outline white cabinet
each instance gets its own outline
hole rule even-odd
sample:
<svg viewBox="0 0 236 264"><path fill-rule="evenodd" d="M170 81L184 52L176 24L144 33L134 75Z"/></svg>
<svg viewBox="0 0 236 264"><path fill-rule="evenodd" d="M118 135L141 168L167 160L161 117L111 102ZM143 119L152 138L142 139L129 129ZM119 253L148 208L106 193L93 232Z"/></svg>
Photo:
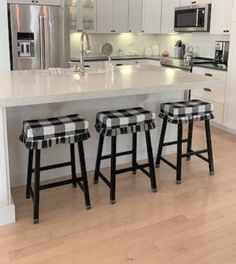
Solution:
<svg viewBox="0 0 236 264"><path fill-rule="evenodd" d="M100 33L108 33L112 32L112 0L97 0L97 32Z"/></svg>
<svg viewBox="0 0 236 264"><path fill-rule="evenodd" d="M77 3L77 30L79 31L83 31L92 32L90 33L96 32L96 16L97 12L96 5L96 0L78 0Z"/></svg>
<svg viewBox="0 0 236 264"><path fill-rule="evenodd" d="M231 48L229 56L229 67L227 88L226 92L225 111L225 116L224 125L236 131L236 85L235 87L236 79L235 69L236 67L236 50L235 48ZM231 46L232 47L236 47L236 23L232 23L232 31L230 41Z"/></svg>
<svg viewBox="0 0 236 264"><path fill-rule="evenodd" d="M100 33L109 33L114 32L118 33L127 32L128 30L128 1L126 0L97 0L97 32Z"/></svg>
<svg viewBox="0 0 236 264"><path fill-rule="evenodd" d="M161 25L161 12L162 0L143 0L143 24L142 31L145 33L160 33Z"/></svg>
<svg viewBox="0 0 236 264"><path fill-rule="evenodd" d="M210 0L180 0L180 6L187 6L195 4L207 4L213 2Z"/></svg>
<svg viewBox="0 0 236 264"><path fill-rule="evenodd" d="M126 0L112 0L112 12L113 28L113 32L119 33L123 33L128 32L128 1ZM104 9L104 12L106 12L106 9Z"/></svg>
<svg viewBox="0 0 236 264"><path fill-rule="evenodd" d="M231 22L232 14L233 0L224 0L222 3L222 0L212 0L212 7L211 26L211 33L214 34L230 34Z"/></svg>
<svg viewBox="0 0 236 264"><path fill-rule="evenodd" d="M175 8L180 6L180 0L163 0L162 3L162 11L161 28L161 33L173 33L174 31L174 24L175 12Z"/></svg>
<svg viewBox="0 0 236 264"><path fill-rule="evenodd" d="M213 122L214 122L220 125L223 125L223 117L225 101L226 86L227 80L227 73L228 72L209 69L198 67L193 67L193 73L202 75L207 76L210 78L214 78L218 80L219 80L219 85L218 85L214 88L205 87L202 89L196 90L192 90L191 94L193 99L198 99L205 100L213 104L214 106L214 112L215 118Z"/></svg>
<svg viewBox="0 0 236 264"><path fill-rule="evenodd" d="M236 1L233 1L232 12L232 21L235 22L236 22Z"/></svg>
<svg viewBox="0 0 236 264"><path fill-rule="evenodd" d="M129 12L128 27L128 31L134 33L140 33L142 30L142 16L143 0L129 0Z"/></svg>

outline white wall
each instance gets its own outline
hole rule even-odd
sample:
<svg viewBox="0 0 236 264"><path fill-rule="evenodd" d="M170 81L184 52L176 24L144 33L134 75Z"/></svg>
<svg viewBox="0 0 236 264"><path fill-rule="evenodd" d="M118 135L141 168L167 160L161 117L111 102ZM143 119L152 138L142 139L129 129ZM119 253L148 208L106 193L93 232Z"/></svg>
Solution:
<svg viewBox="0 0 236 264"><path fill-rule="evenodd" d="M8 31L7 12L7 1L5 0L0 0L0 24L1 28L0 39L0 70L6 70L10 69L9 54L9 44Z"/></svg>

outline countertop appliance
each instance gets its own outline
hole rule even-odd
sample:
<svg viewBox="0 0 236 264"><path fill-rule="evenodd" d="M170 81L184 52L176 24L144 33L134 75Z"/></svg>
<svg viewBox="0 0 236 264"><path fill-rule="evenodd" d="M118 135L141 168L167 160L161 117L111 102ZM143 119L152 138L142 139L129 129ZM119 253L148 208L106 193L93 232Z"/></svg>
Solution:
<svg viewBox="0 0 236 264"><path fill-rule="evenodd" d="M48 5L46 1L42 1L42 5L40 1L32 1L31 5L28 0L22 0L19 5L16 0L15 1L9 0L8 3L10 42L11 66L12 70L44 69L51 67L69 67L70 53L69 16L69 6L62 7L60 4L62 2L57 0L52 4L51 0Z"/></svg>
<svg viewBox="0 0 236 264"><path fill-rule="evenodd" d="M175 21L174 28L176 32L209 32L210 30L211 7L211 4L201 4L199 5L195 5L180 7L175 8Z"/></svg>
<svg viewBox="0 0 236 264"><path fill-rule="evenodd" d="M227 66L228 62L229 48L229 41L216 41L215 46L215 62L218 64L223 64Z"/></svg>

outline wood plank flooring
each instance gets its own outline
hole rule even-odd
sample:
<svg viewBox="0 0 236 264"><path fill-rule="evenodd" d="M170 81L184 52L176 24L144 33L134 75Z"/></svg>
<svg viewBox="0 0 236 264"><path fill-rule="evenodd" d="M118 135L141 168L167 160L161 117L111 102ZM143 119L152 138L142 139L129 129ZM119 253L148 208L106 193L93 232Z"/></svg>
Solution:
<svg viewBox="0 0 236 264"><path fill-rule="evenodd" d="M135 176L127 173L118 176L117 185L118 202L114 205L110 205L108 190L102 182L96 186L92 184L92 171L89 175L91 197L93 209L89 211L84 210L83 195L79 189L73 189L68 186L41 192L41 221L39 225L32 225L32 202L24 199L24 187L14 188L13 193L17 211L17 223L0 228L0 264L88 264L92 263L111 264L133 263L140 264L236 264L236 137L213 128L213 135L216 175L212 177L208 175L208 167L206 163L194 157L191 162L183 162L183 185L175 185L175 172L163 163L157 173L159 189L157 193L151 193L149 179L139 173ZM201 127L196 127L194 134L194 143L195 149L204 146L205 142L204 132Z"/></svg>

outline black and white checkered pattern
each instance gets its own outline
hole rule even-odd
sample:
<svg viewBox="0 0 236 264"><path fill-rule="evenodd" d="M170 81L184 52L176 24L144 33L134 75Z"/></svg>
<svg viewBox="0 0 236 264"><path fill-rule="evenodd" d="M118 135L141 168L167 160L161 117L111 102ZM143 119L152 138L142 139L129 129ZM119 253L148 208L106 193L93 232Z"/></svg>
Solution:
<svg viewBox="0 0 236 264"><path fill-rule="evenodd" d="M162 118L167 117L169 123L179 124L182 123L187 123L190 121L205 120L209 120L214 118L213 111L213 105L207 102L206 102L199 100L191 100L189 101L173 102L161 104L159 117Z"/></svg>
<svg viewBox="0 0 236 264"><path fill-rule="evenodd" d="M156 114L155 114L140 107L136 107L138 108L133 108L117 110L100 112L96 113L96 122L95 127L98 132L102 135L107 136L116 136L122 134L134 133L142 131L146 131L155 128L155 124Z"/></svg>
<svg viewBox="0 0 236 264"><path fill-rule="evenodd" d="M28 149L39 149L51 147L54 145L64 143L71 144L88 139L90 135L88 131L89 125L88 121L83 118L78 114L69 115L65 116L52 118L35 120L23 121L23 128L22 133L19 139L25 144Z"/></svg>

